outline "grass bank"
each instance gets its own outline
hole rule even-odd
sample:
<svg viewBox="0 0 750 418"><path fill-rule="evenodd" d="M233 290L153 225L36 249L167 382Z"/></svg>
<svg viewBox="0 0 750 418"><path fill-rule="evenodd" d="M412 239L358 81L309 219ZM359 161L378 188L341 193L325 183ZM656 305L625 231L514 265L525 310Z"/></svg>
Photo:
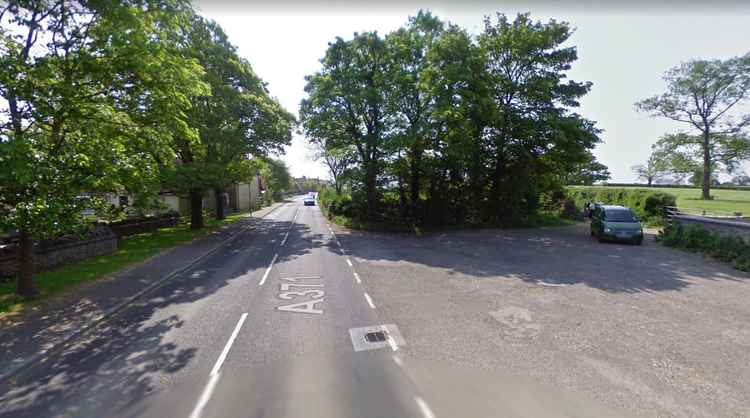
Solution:
<svg viewBox="0 0 750 418"><path fill-rule="evenodd" d="M672 187L666 188L654 187L612 186L612 188L625 189L629 188L636 189L642 189L657 192L661 192L674 195L677 199L676 204L679 208L701 211L705 210L708 213L713 213L721 215L730 215L736 212L740 212L747 216L750 216L750 190L738 190L716 189L711 189L712 200L705 200L701 199L701 189L697 188L680 188ZM597 188L597 187L606 188L611 186L585 186Z"/></svg>
<svg viewBox="0 0 750 418"><path fill-rule="evenodd" d="M206 219L206 227L196 230L191 230L186 223L182 223L176 227L164 228L152 232L134 235L125 238L120 241L117 251L111 254L95 257L49 271L39 273L35 277L35 283L40 292L40 298L32 300L25 300L15 294L16 282L12 281L0 283L0 315L21 310L26 306L37 302L42 299L72 288L79 284L98 279L118 271L125 267L144 260L174 246L186 243L203 236L224 225L237 221L249 213L229 214L224 220Z"/></svg>

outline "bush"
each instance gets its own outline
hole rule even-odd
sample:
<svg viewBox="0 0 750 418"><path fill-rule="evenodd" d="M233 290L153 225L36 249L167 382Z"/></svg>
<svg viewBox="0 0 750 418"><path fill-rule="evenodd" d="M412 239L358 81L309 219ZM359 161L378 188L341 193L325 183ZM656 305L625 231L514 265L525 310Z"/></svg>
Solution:
<svg viewBox="0 0 750 418"><path fill-rule="evenodd" d="M720 235L712 232L697 224L689 224L685 226L677 224L666 228L660 233L659 240L666 246L702 252L707 254L718 260L731 263L737 270L750 271L750 243L744 241L741 237Z"/></svg>
<svg viewBox="0 0 750 418"><path fill-rule="evenodd" d="M628 207L634 210L638 217L647 221L664 218L664 206L676 206L676 197L670 194L643 189L609 188L610 187L593 186L591 187L569 187L566 192L568 199L572 200L578 209L582 211L586 202L600 202L605 204L620 205Z"/></svg>

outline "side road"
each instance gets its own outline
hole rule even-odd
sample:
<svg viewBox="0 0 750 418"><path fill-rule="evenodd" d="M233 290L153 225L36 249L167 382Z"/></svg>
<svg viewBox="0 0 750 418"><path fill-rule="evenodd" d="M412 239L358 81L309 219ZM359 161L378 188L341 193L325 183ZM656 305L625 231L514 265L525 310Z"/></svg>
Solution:
<svg viewBox="0 0 750 418"><path fill-rule="evenodd" d="M0 320L0 381L5 380L64 346L65 342L88 330L104 319L124 308L137 298L199 262L245 231L252 229L255 219L264 217L285 203L281 202L262 209L190 243L172 248L133 266L127 268L109 277L84 284L66 293L49 299L19 315Z"/></svg>

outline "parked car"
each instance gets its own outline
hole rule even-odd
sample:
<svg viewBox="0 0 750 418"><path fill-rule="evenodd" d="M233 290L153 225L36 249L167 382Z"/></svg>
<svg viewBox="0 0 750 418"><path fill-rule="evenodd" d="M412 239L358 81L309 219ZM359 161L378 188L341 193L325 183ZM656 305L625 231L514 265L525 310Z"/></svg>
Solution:
<svg viewBox="0 0 750 418"><path fill-rule="evenodd" d="M594 205L591 217L591 235L597 237L600 242L611 241L631 242L641 246L643 239L643 229L641 224L634 212L627 207L611 205Z"/></svg>
<svg viewBox="0 0 750 418"><path fill-rule="evenodd" d="M307 195L303 200L303 204L306 206L315 206L315 198L312 196Z"/></svg>

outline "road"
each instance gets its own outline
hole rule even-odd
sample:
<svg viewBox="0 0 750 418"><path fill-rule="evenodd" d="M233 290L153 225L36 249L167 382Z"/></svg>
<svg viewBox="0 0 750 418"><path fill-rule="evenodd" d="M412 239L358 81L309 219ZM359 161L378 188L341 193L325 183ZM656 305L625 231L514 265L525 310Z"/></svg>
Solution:
<svg viewBox="0 0 750 418"><path fill-rule="evenodd" d="M747 277L648 242L643 247L596 244L580 229L455 232L422 237L354 232L330 228L318 207L304 207L299 197L280 207L223 248L81 339L4 387L0 399L0 417L101 416L176 417L492 417L747 416L750 375L747 345L750 341Z"/></svg>

